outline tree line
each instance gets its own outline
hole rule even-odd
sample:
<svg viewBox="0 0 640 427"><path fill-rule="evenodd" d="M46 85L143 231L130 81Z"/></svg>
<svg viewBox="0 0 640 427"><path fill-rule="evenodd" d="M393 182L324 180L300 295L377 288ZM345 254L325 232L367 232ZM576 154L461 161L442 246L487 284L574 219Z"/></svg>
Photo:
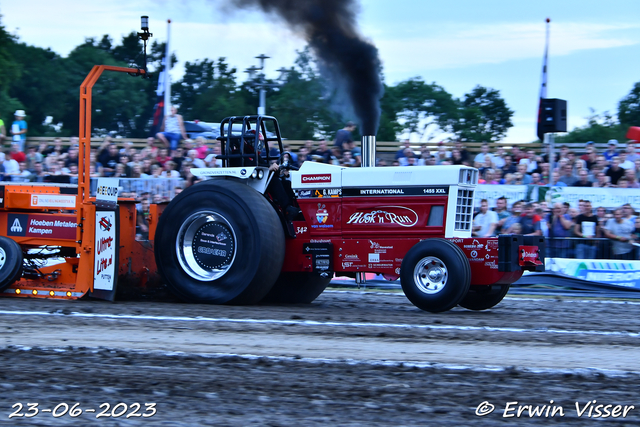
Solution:
<svg viewBox="0 0 640 427"><path fill-rule="evenodd" d="M117 45L107 34L100 39L88 38L64 57L51 50L25 44L7 32L0 22L0 117L9 123L16 108L27 110L30 136L76 135L78 131L79 87L94 64L140 67L142 61L142 44L135 32L128 34ZM381 115L378 139L390 141L409 136L425 141L445 132L463 141L500 141L512 125L513 113L497 90L478 85L460 99L454 97L441 86L416 77L391 85L384 84L384 95L380 101ZM336 130L342 128L347 120L353 120L345 110L338 90L319 73L317 64L308 49L297 52L297 57L281 85L267 88L267 113L278 118L284 135L290 139L333 138ZM227 116L256 113L259 94L252 81L239 82L239 72L222 57L216 60L204 59L185 63L185 72L180 80L172 84L172 103L178 105L185 120L216 122ZM124 137L141 138L150 136L159 73L166 44L153 41L147 56L151 79L134 78L120 73L105 73L93 88L93 123L95 136L112 132ZM595 117L588 128L578 130L578 136L597 130L607 133L620 132L622 120L640 123L640 82L625 100L621 101L618 115L620 119ZM170 62L174 64L178 61L174 54Z"/></svg>

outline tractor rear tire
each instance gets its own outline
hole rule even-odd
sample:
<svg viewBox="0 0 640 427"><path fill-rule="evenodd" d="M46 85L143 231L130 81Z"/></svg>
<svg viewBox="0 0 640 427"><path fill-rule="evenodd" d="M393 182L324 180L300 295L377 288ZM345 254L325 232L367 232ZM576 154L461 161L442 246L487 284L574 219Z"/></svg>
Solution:
<svg viewBox="0 0 640 427"><path fill-rule="evenodd" d="M18 243L8 237L0 236L0 292L10 286L22 276L23 268L23 254L22 249Z"/></svg>
<svg viewBox="0 0 640 427"><path fill-rule="evenodd" d="M187 302L218 304L254 304L262 300L269 291L280 273L284 259L285 245L284 231L276 212L264 196L245 184L232 179L211 179L190 187L174 198L164 211L159 221L155 239L155 257L158 270L171 291Z"/></svg>
<svg viewBox="0 0 640 427"><path fill-rule="evenodd" d="M427 239L416 244L408 251L402 262L400 276L402 289L409 300L417 307L423 310L435 313L446 311L456 306L468 292L470 286L471 274L469 262L463 251L456 245L445 239Z"/></svg>
<svg viewBox="0 0 640 427"><path fill-rule="evenodd" d="M479 286L471 286L469 291L459 304L462 307L472 310L477 310L477 311L489 309L501 302L508 292L510 285L505 284L503 285Z"/></svg>
<svg viewBox="0 0 640 427"><path fill-rule="evenodd" d="M308 272L282 272L273 287L263 300L263 302L276 303L295 304L299 303L308 304L315 300L326 288L331 281L331 277L324 278L316 274Z"/></svg>

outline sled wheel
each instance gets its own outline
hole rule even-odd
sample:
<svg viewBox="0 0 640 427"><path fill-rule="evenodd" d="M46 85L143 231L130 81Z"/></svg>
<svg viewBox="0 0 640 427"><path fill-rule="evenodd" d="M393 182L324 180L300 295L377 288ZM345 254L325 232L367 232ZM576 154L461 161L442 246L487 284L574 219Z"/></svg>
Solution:
<svg viewBox="0 0 640 427"><path fill-rule="evenodd" d="M469 291L459 304L462 307L472 310L485 310L493 307L502 301L506 295L511 285L506 284L504 285L478 286L471 286Z"/></svg>
<svg viewBox="0 0 640 427"><path fill-rule="evenodd" d="M468 292L470 284L470 268L468 260L460 248L445 239L428 239L420 242L413 246L407 253L401 265L401 285L406 296L415 306L425 311L436 312L446 311L456 306Z"/></svg>
<svg viewBox="0 0 640 427"><path fill-rule="evenodd" d="M194 185L179 194L167 207L160 218L155 238L155 256L158 270L170 289L178 296L189 302L220 304L256 304L269 292L280 272L284 258L284 233L278 216L265 197L244 183L227 179L212 179Z"/></svg>
<svg viewBox="0 0 640 427"><path fill-rule="evenodd" d="M316 274L308 272L282 272L273 287L262 302L281 303L287 303L291 304L298 303L303 303L308 304L315 300L325 289L331 281L331 277L324 278Z"/></svg>
<svg viewBox="0 0 640 427"><path fill-rule="evenodd" d="M14 240L0 235L0 291L2 291L11 285L21 277L23 269L23 257L22 248Z"/></svg>

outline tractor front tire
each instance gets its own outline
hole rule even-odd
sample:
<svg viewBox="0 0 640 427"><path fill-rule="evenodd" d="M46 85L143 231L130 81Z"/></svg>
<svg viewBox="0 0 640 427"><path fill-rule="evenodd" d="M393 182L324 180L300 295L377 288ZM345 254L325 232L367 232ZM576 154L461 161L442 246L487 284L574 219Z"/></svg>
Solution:
<svg viewBox="0 0 640 427"><path fill-rule="evenodd" d="M470 285L471 274L469 262L462 250L454 244L444 239L427 239L416 244L408 251L402 262L400 276L402 289L409 300L417 307L423 310L436 313L446 311L456 306L468 292Z"/></svg>
<svg viewBox="0 0 640 427"><path fill-rule="evenodd" d="M313 301L324 291L331 281L331 277L324 278L315 273L307 272L282 272L271 290L264 299L263 302L293 304L300 303L307 304Z"/></svg>
<svg viewBox="0 0 640 427"><path fill-rule="evenodd" d="M8 237L0 236L0 291L2 291L11 285L22 276L23 266L23 254L22 249L18 243Z"/></svg>
<svg viewBox="0 0 640 427"><path fill-rule="evenodd" d="M242 182L231 179L212 179L191 186L173 199L160 218L155 238L155 256L158 270L171 291L187 302L219 304L254 304L262 300L269 291L280 273L284 259L285 245L284 231L276 212L264 196Z"/></svg>

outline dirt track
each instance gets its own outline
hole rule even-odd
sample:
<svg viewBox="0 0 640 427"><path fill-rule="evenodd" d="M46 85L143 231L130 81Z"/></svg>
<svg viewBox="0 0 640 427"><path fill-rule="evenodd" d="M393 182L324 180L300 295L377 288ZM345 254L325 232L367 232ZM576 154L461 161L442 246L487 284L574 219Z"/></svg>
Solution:
<svg viewBox="0 0 640 427"><path fill-rule="evenodd" d="M545 417L529 418L527 410L519 417L503 418L505 403L515 401L520 405L538 405L543 414L550 400L563 409L562 422L587 426L599 420L588 418L588 409L578 418L576 402L582 407L595 398L598 404L634 405L616 425L640 424L640 398L637 393L640 328L639 304L605 303L566 299L507 299L492 311L476 312L460 309L440 314L423 313L398 295L326 292L313 305L238 307L139 302L57 301L0 299L3 371L0 382L4 397L0 425L86 425L96 422L94 412L73 418L66 414L58 418L42 412L30 419L8 418L17 403L37 402L40 409L52 409L58 404L80 402L79 408L98 409L101 403L143 404L155 402L157 413L150 418L134 417L101 417L101 425L165 425L170 426L225 425L495 425L498 421L517 425L549 423ZM496 406L494 413L478 418L476 408L485 400Z"/></svg>

